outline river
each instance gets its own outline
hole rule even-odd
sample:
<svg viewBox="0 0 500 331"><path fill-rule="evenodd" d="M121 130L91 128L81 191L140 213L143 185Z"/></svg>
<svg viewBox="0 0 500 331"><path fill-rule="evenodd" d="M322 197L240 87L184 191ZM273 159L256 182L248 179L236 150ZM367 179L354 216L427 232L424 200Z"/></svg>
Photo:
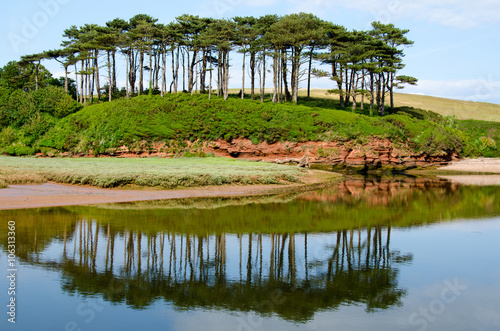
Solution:
<svg viewBox="0 0 500 331"><path fill-rule="evenodd" d="M15 296L7 293L12 280L5 276L0 278L0 291L3 304L1 330L320 330L500 330L500 186L464 186L441 179L406 177L380 178L353 178L318 191L277 196L194 199L1 211L0 266L9 277L8 224L15 224ZM9 299L15 297L15 325L9 321Z"/></svg>

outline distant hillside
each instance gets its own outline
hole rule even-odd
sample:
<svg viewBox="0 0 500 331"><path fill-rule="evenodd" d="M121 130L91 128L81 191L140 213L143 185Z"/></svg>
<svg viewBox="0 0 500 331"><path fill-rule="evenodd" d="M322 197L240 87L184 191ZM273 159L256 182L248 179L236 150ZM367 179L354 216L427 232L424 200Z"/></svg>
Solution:
<svg viewBox="0 0 500 331"><path fill-rule="evenodd" d="M418 108L435 112L443 116L453 116L457 119L470 119L500 122L500 105L490 103L466 101L442 98L422 95L395 93L395 107L411 107ZM336 95L327 94L327 90L321 89L313 89L311 96L319 98L337 98ZM301 95L306 95L306 91L301 91Z"/></svg>

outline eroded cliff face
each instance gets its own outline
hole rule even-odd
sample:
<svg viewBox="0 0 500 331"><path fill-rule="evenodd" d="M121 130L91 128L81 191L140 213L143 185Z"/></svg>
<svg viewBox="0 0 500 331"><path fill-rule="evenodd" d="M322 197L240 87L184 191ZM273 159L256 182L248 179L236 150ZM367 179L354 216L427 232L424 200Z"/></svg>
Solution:
<svg viewBox="0 0 500 331"><path fill-rule="evenodd" d="M408 146L396 145L387 139L374 139L367 143L362 144L354 142L278 142L271 144L264 142L254 145L251 140L238 138L231 141L220 140L207 142L189 142L168 144L164 143L149 144L144 142L133 149L122 147L111 151L101 156L130 157L174 157L189 153L194 156L207 154L224 157L268 162L283 161L291 159L299 159L306 155L310 164L332 165L336 167L347 167L358 170L367 169L377 169L385 167L390 167L403 170L409 168L448 164L450 162L458 159L458 154L453 152L436 155L412 152ZM87 156L82 154L77 156Z"/></svg>
<svg viewBox="0 0 500 331"><path fill-rule="evenodd" d="M343 166L358 168L379 168L385 166L407 168L421 167L446 164L459 158L457 153L443 153L439 155L430 155L423 153L415 153L407 146L396 146L388 140L375 139L363 145L350 142L278 142L273 144L261 143L257 145L246 139L236 139L230 142L221 140L208 143L204 151L220 156L248 159L259 159L265 161L283 160L293 158L300 158L307 154L310 164L321 164Z"/></svg>

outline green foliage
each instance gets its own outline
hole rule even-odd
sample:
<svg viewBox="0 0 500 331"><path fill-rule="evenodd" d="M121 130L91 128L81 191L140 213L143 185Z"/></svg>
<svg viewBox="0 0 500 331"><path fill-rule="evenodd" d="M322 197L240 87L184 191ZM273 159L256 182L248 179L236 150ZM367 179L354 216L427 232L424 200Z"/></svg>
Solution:
<svg viewBox="0 0 500 331"><path fill-rule="evenodd" d="M25 156L34 155L36 151L33 147L29 147L19 143L15 144L8 147L3 151L8 154L14 156Z"/></svg>
<svg viewBox="0 0 500 331"><path fill-rule="evenodd" d="M5 127L0 133L0 148L8 146L17 141L17 131L10 127Z"/></svg>
<svg viewBox="0 0 500 331"><path fill-rule="evenodd" d="M68 93L72 98L76 100L77 96L76 89L76 83L74 79L68 78ZM58 79L54 78L51 79L49 85L59 87L64 89L65 83L65 78L63 77L59 77Z"/></svg>
<svg viewBox="0 0 500 331"><path fill-rule="evenodd" d="M457 120L456 122L457 128L466 134L468 138L468 155L474 156L478 155L488 157L500 157L500 152L499 148L500 144L500 122L491 122L475 120Z"/></svg>
<svg viewBox="0 0 500 331"><path fill-rule="evenodd" d="M32 91L36 89L36 81L38 81L38 87L44 87L49 85L52 77L51 73L43 66L38 64L17 62L11 61L2 68L0 70L0 86L13 90L19 89L25 91Z"/></svg>
<svg viewBox="0 0 500 331"><path fill-rule="evenodd" d="M47 113L57 118L62 118L68 116L68 115L77 111L82 108L78 104L69 94L65 92L63 88L54 86L50 86L37 90L32 93L36 109L40 112Z"/></svg>
<svg viewBox="0 0 500 331"><path fill-rule="evenodd" d="M459 152L463 151L464 138L463 134L458 130L444 126L439 123L426 120L422 120L402 114L392 114L382 119L392 124L394 128L392 140L405 138L415 150L417 152L427 153L437 155L453 151Z"/></svg>
<svg viewBox="0 0 500 331"><path fill-rule="evenodd" d="M0 135L0 150L11 155L32 154L32 150L46 152L53 150L61 152L104 154L123 146L133 150L148 148L155 142L163 142L172 147L175 155L202 156L181 146L187 141L211 141L222 139L229 141L238 138L248 138L255 144L265 141L271 143L282 141L304 142L309 141L342 141L363 144L374 138L389 139L393 142L407 145L416 152L439 155L455 152L465 156L498 156L500 124L475 121L458 121L427 111L410 107L396 108L387 117L369 116L341 109L336 101L317 99L308 102L302 101L300 107L289 103L277 104L230 98L225 101L221 98L208 99L207 95L168 94L163 97L152 95L113 101L87 107L61 119L56 118L79 108L75 102L59 88L49 87L30 93L19 90L9 94L7 104L0 104L0 118L8 118ZM10 123L10 130L5 128Z"/></svg>
<svg viewBox="0 0 500 331"><path fill-rule="evenodd" d="M31 94L22 90L16 90L8 95L8 102L0 108L0 127L11 126L17 128L21 127L23 124L28 122L29 120L36 112L34 105L33 98Z"/></svg>

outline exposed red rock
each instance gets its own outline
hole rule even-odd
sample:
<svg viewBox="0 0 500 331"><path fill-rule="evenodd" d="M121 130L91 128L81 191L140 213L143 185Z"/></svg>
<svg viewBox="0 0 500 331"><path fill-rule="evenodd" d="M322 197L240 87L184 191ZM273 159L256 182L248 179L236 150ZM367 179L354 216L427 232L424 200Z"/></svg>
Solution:
<svg viewBox="0 0 500 331"><path fill-rule="evenodd" d="M235 158L250 160L273 162L277 160L284 161L288 159L300 159L306 154L309 158L309 163L351 167L359 169L364 168L374 169L384 167L410 168L437 165L445 165L459 158L458 154L450 152L437 155L420 154L412 152L408 146L394 145L389 139L374 139L364 145L341 141L327 142L316 141L302 142L278 142L271 144L264 142L254 145L250 139L237 138L230 141L220 140L208 142L185 142L183 147L171 146L165 143L145 144L132 150L126 147L120 147L103 156L128 157L174 157L188 151L193 154L199 153L212 154L216 156ZM89 155L71 155L77 157L92 156L92 151Z"/></svg>

